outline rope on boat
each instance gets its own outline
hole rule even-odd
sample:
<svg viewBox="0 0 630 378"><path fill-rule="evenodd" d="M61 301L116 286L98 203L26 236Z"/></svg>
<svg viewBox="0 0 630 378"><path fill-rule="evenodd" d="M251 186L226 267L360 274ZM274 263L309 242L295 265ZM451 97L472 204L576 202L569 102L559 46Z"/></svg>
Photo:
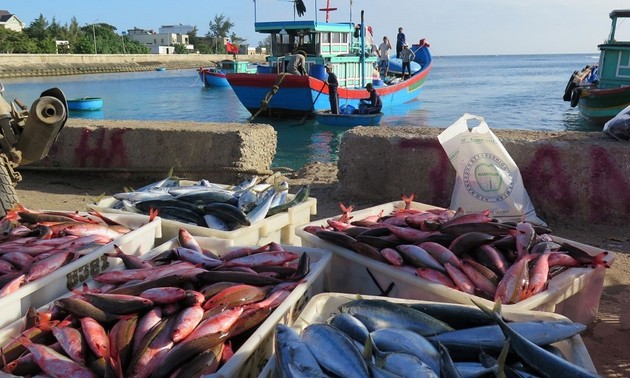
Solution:
<svg viewBox="0 0 630 378"><path fill-rule="evenodd" d="M262 111L266 110L269 103L272 97L276 94L279 89L282 82L287 74L288 73L284 72L278 78L275 83L265 97L261 102L261 106L254 115L251 116L248 120L248 122L252 122Z"/></svg>

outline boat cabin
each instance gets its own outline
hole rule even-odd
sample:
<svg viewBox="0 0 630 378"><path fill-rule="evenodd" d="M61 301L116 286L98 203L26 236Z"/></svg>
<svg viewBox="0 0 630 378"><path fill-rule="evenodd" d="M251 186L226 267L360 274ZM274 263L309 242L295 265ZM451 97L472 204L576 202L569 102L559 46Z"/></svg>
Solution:
<svg viewBox="0 0 630 378"><path fill-rule="evenodd" d="M280 73L284 72L291 55L299 50L306 52L306 70L310 76L325 80L324 64L331 63L339 81L340 86L356 87L372 80L373 67L377 61L378 57L370 54L372 46L361 46L360 28L351 23L319 23L315 21L287 21L283 22L255 22L255 31L268 34L271 38L271 56L267 57L269 73Z"/></svg>
<svg viewBox="0 0 630 378"><path fill-rule="evenodd" d="M616 88L622 86L630 85L630 10L614 10L610 13L611 23L610 33L606 41L598 46L600 53L598 72L599 88L603 89L610 88Z"/></svg>

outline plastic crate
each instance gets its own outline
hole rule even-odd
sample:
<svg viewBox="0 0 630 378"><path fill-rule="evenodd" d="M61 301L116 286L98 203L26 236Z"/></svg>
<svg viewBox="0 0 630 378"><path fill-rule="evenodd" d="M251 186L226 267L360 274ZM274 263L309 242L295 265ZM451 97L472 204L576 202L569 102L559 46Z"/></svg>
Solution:
<svg viewBox="0 0 630 378"><path fill-rule="evenodd" d="M296 234L301 237L303 246L322 248L333 252L327 291L376 295L382 295L385 290L391 287L388 296L402 298L468 304L474 299L489 307L493 305L491 301L434 283L402 271L393 266L365 257L353 251L323 240L303 229L307 226L328 225L325 219L312 222L296 229ZM554 277L549 282L547 290L512 305L503 305L507 309L532 310L552 312L564 315L575 322L589 324L596 318L604 282L605 267L594 268L570 268ZM383 209L383 214L388 214L397 208L404 208L404 202L396 201L351 213L353 220L357 220L377 214ZM566 242L582 249L593 256L604 250L551 235L556 242ZM434 206L413 202L411 208L416 209L434 209ZM609 252L608 261L611 265L614 260L614 253Z"/></svg>
<svg viewBox="0 0 630 378"><path fill-rule="evenodd" d="M221 369L214 374L205 376L214 378L225 377L257 377L273 353L273 341L274 331L276 323L292 324L302 310L313 296L323 292L327 275L330 267L331 253L322 249L283 245L285 249L299 254L308 253L311 261L310 272L303 280L290 294L281 305L276 308L258 328L238 349L235 353ZM196 237L195 239L203 248L207 248L220 256L237 246L233 246L230 240L208 237ZM17 336L23 327L24 319L19 319L0 330L0 346L5 345L11 338ZM148 259L179 245L176 237L143 254L143 258ZM87 284L92 288L101 286L91 279ZM43 310L49 307L50 303L42 308ZM116 269L125 269L122 265Z"/></svg>
<svg viewBox="0 0 630 378"><path fill-rule="evenodd" d="M133 230L117 238L112 242L99 248L43 277L24 285L14 292L4 296L0 297L0 328L25 315L30 306L37 308L59 297L85 282L95 275L116 265L103 254L114 251L114 245L118 246L126 253L138 256L152 249L155 245L156 241L161 235L161 218L157 217L149 223L149 216L129 214L107 214L108 218ZM87 213L78 213L84 215Z"/></svg>
<svg viewBox="0 0 630 378"><path fill-rule="evenodd" d="M215 237L225 239L241 245L262 245L272 242L293 245L300 245L301 239L295 235L295 227L309 222L311 215L317 214L317 199L308 197L307 200L290 208L286 211L271 216L249 226L229 231L223 231L162 218L162 242L177 236L179 229L184 228L195 236ZM93 209L105 213L129 213L123 210L113 209L112 206L118 201L112 197L105 197L95 205L87 205ZM291 200L295 195L289 194L286 199Z"/></svg>
<svg viewBox="0 0 630 378"><path fill-rule="evenodd" d="M292 327L299 333L307 326L314 323L323 323L333 314L338 312L338 308L343 304L351 301L357 299L356 295L340 293L322 293L313 297L303 310L299 317L294 323ZM565 340L555 343L554 346L558 347L563 353L567 360L592 372L596 372L595 367L583 342L581 336L577 335ZM546 321L569 320L561 315L545 312L521 310L512 310L502 307L502 314L505 319L512 321L527 321L531 320ZM274 358L271 358L259 376L261 378L268 378L277 377ZM426 301L410 300L394 298L388 298L385 300L395 303L411 304L418 303L426 303ZM370 296L362 296L363 299L383 299L382 297ZM464 307L477 307L468 305L460 305Z"/></svg>

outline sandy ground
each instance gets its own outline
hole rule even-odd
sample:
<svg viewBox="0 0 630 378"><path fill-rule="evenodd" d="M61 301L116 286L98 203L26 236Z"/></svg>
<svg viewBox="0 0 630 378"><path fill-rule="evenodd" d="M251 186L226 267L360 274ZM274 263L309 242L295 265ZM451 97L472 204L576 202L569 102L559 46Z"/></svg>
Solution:
<svg viewBox="0 0 630 378"><path fill-rule="evenodd" d="M551 225L555 235L614 252L616 258L612 267L607 270L597 318L581 336L599 373L605 376L616 377L630 376L630 349L626 340L630 326L630 296L624 294L630 284L630 229L586 224L573 225L569 224ZM113 177L27 171L22 170L23 180L17 185L19 201L25 206L32 209L71 210L86 210L86 205L102 195L110 195L122 191L123 187L139 187L147 184L146 180L140 181L124 176ZM318 199L318 214L313 216L313 220L339 215L338 202L360 209L376 205L378 203L353 203L351 199L335 197L335 190L337 169L335 165L316 164L304 168L290 176L290 184L294 188L307 183L311 184L311 196Z"/></svg>

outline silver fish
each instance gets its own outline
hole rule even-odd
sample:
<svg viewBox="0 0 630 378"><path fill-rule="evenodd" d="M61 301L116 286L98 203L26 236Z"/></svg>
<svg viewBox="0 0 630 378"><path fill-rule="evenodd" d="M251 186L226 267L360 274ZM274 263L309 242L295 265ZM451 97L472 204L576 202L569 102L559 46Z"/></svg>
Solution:
<svg viewBox="0 0 630 378"><path fill-rule="evenodd" d="M430 367L418 358L416 356L405 353L390 353L384 358L383 368L388 371L403 377L414 378L420 377L433 378L439 378L439 375L434 372Z"/></svg>
<svg viewBox="0 0 630 378"><path fill-rule="evenodd" d="M329 325L325 324L312 324L304 328L301 336L315 357L320 366L338 376L342 377L351 378L355 377L365 378L369 377L367 365L361 354L354 346L352 341L340 331Z"/></svg>
<svg viewBox="0 0 630 378"><path fill-rule="evenodd" d="M276 368L281 378L302 377L328 377L323 372L317 361L309 349L297 333L297 332L285 325L278 323L275 328L275 342L274 347Z"/></svg>
<svg viewBox="0 0 630 378"><path fill-rule="evenodd" d="M440 375L440 357L436 347L424 337L412 331L401 329L380 329L371 332L371 339L375 347L381 352L397 352L410 354L415 356L430 367L436 374Z"/></svg>
<svg viewBox="0 0 630 378"><path fill-rule="evenodd" d="M407 329L418 333L424 336L434 335L453 330L449 325L435 318L413 309L402 305L380 300L364 299L359 299L344 304L340 306L340 311L352 315L361 321L367 328L370 331L383 328L394 328Z"/></svg>

